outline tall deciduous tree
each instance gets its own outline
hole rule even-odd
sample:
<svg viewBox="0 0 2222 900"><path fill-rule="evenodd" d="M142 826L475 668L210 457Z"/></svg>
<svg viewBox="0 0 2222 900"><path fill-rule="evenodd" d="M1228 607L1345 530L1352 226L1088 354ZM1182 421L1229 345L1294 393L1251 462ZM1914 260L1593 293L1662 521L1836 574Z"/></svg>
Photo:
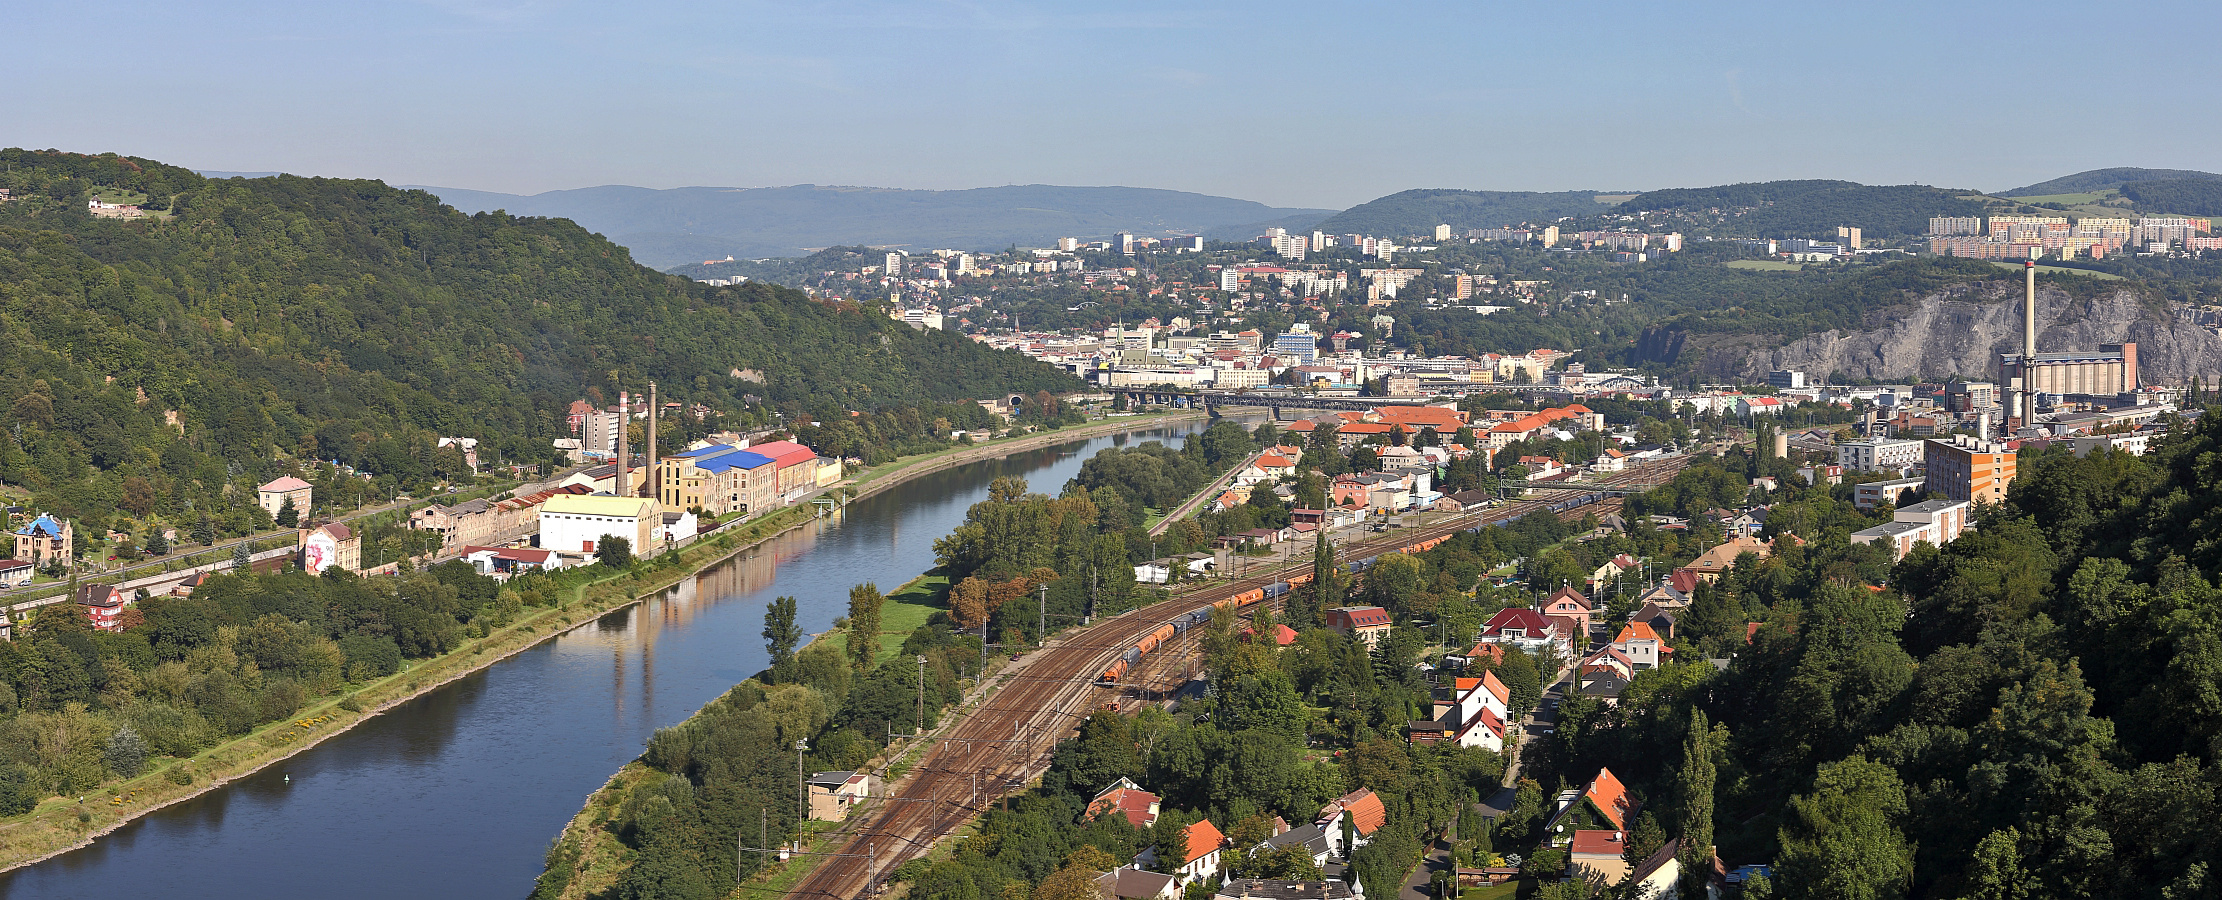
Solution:
<svg viewBox="0 0 2222 900"><path fill-rule="evenodd" d="M1678 855L1684 882L1684 896L1702 896L1713 853L1714 795L1716 775L1710 724L1703 711L1692 708L1681 768L1676 781L1680 847Z"/></svg>
<svg viewBox="0 0 2222 900"><path fill-rule="evenodd" d="M852 587L849 594L848 627L848 656L857 668L869 668L878 649L882 606L885 599L872 582Z"/></svg>
<svg viewBox="0 0 2222 900"><path fill-rule="evenodd" d="M1781 852L1777 869L1784 895L1798 897L1828 897L1846 900L1892 900L1906 896L1913 869L1913 852L1893 820L1908 811L1905 790L1894 771L1863 756L1856 755L1821 768L1812 793L1791 799L1788 821L1780 831Z"/></svg>
<svg viewBox="0 0 2222 900"><path fill-rule="evenodd" d="M797 621L797 600L791 596L777 596L767 607L762 634L771 660L774 680L783 681L792 668L796 649L804 633Z"/></svg>

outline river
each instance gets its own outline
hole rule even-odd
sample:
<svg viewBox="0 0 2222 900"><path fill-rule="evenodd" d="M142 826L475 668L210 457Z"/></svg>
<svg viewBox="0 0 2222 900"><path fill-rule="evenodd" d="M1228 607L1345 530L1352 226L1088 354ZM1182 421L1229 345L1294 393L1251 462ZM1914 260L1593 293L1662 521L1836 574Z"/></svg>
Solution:
<svg viewBox="0 0 2222 900"><path fill-rule="evenodd" d="M255 775L137 820L85 848L0 876L0 898L443 898L516 898L528 894L550 842L593 790L639 753L654 730L676 723L768 663L761 632L764 606L775 595L797 596L802 624L816 634L845 612L849 587L870 580L889 590L933 566L932 542L951 531L997 476L1024 476L1034 490L1055 494L1088 456L1105 447L1155 439L1173 441L1200 430L1203 423L1185 423L1151 431L1095 438L973 463L911 480L851 505L839 515L777 538L641 604L611 613L401 706Z"/></svg>

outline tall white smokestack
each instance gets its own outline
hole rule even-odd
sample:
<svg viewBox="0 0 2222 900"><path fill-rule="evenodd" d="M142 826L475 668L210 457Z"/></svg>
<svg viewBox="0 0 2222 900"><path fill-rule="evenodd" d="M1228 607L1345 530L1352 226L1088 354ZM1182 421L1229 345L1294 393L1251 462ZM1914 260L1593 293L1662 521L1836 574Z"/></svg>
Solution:
<svg viewBox="0 0 2222 900"><path fill-rule="evenodd" d="M612 495L622 497L631 495L628 477L628 456L627 433L629 429L630 413L627 393L620 390L618 407L620 416L617 435L615 473L613 478Z"/></svg>
<svg viewBox="0 0 2222 900"><path fill-rule="evenodd" d="M2032 260L2025 262L2025 307L2021 375L2023 387L2022 396L2025 405L2021 422L2025 426L2033 425L2037 407L2033 365L2036 352L2036 263Z"/></svg>

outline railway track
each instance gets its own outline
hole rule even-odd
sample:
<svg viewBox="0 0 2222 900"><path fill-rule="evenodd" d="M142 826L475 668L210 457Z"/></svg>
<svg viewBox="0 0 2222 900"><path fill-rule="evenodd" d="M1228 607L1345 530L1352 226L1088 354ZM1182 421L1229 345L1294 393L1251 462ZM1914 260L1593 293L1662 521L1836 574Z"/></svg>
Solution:
<svg viewBox="0 0 2222 900"><path fill-rule="evenodd" d="M1053 747L1102 703L1099 679L1141 640L1194 613L1253 594L1262 601L1268 588L1311 573L1311 561L1293 562L1246 577L1210 583L1178 597L1109 618L1053 644L1019 666L997 674L1003 686L985 696L981 706L936 739L917 767L874 806L864 810L853 835L791 889L796 896L852 900L876 888L895 867L921 854L1004 795L1016 791L1046 769ZM1360 570L1381 553L1433 546L1457 532L1507 522L1537 511L1581 514L1590 503L1610 498L1596 490L1667 478L1688 462L1685 456L1650 463L1588 486L1567 488L1492 509L1336 545L1337 556ZM1169 673L1149 672L1140 689L1163 684Z"/></svg>

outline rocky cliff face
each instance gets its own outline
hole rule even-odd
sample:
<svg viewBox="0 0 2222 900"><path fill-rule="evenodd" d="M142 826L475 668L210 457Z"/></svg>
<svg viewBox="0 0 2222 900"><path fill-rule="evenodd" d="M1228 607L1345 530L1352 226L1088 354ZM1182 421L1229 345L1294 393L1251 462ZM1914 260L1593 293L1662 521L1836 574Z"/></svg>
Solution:
<svg viewBox="0 0 2222 900"><path fill-rule="evenodd" d="M1710 375L1754 377L1779 369L1887 380L1946 377L1997 378L1997 354L2020 351L2021 285L2017 280L1968 285L1923 297L1917 303L1876 312L1865 330L1820 332L1775 348L1755 348L1724 340L1707 348L1702 366ZM2212 385L2222 373L2222 335L2171 316L2149 304L2135 288L2078 290L2085 298L2040 283L2038 352L2096 349L2100 343L2137 342L2142 384L2185 385L2195 373ZM1691 344L1711 343L1693 335Z"/></svg>

